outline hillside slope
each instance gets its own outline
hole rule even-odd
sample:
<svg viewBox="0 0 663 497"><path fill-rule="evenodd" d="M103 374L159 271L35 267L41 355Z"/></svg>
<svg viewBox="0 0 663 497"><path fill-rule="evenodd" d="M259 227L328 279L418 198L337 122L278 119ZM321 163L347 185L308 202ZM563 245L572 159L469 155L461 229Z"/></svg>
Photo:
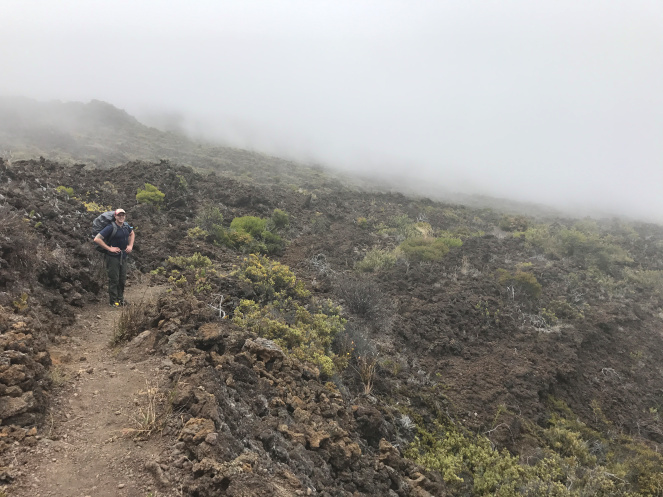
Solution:
<svg viewBox="0 0 663 497"><path fill-rule="evenodd" d="M98 211L110 206L124 206L136 230L135 271L171 288L155 305L136 306L130 325L116 331L116 342L139 354L151 351L170 363L170 384L161 386L166 401L160 428L192 463L182 482L185 495L274 495L278 487L290 495L567 495L657 495L663 481L661 407L663 230L656 225L607 221L558 219L545 221L388 194L363 194L327 185L297 191L285 186L248 185L166 162L134 162L107 171L40 160L0 164L0 195L3 223L0 229L0 322L3 352L0 370L4 481L21 485L20 471L13 461L18 447L40 444L46 430L54 373L49 346L66 336L79 310L104 297L98 257L89 244L88 227ZM166 195L162 206L136 202L136 191L149 182ZM132 346L135 335L150 345Z"/></svg>

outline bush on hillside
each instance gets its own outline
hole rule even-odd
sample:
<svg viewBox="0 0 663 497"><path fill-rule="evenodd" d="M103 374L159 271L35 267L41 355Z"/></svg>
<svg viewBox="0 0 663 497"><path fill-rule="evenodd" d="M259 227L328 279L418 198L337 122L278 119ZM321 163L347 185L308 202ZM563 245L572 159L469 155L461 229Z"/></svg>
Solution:
<svg viewBox="0 0 663 497"><path fill-rule="evenodd" d="M137 192L136 197L137 202L150 205L159 206L163 203L165 196L157 187L149 183L145 183L144 188L138 188Z"/></svg>
<svg viewBox="0 0 663 497"><path fill-rule="evenodd" d="M341 276L335 282L336 293L344 302L347 309L359 316L368 319L378 319L384 311L384 297L378 286L372 281L366 279L349 276Z"/></svg>
<svg viewBox="0 0 663 497"><path fill-rule="evenodd" d="M325 313L320 310L311 311L290 298L275 300L263 306L251 300L242 300L236 309L233 323L256 333L263 337L273 340L295 358L317 365L323 374L330 376L335 372L334 359L334 354L329 350L334 337L344 329L345 321L340 315L340 308L328 305Z"/></svg>
<svg viewBox="0 0 663 497"><path fill-rule="evenodd" d="M437 261L442 259L448 252L451 247L458 247L462 245L462 241L457 238L428 238L414 237L406 240L401 243L398 248L400 252L404 255L406 259L412 262Z"/></svg>
<svg viewBox="0 0 663 497"><path fill-rule="evenodd" d="M242 266L234 273L260 301L267 302L288 297L305 298L311 295L286 265L255 254L251 254L243 260Z"/></svg>
<svg viewBox="0 0 663 497"><path fill-rule="evenodd" d="M375 272L384 269L392 268L396 262L396 256L390 251L373 248L367 252L363 260L356 263L354 268L362 272Z"/></svg>
<svg viewBox="0 0 663 497"><path fill-rule="evenodd" d="M74 198L75 194L73 188L71 187L66 187L61 185L56 188L56 191L66 194L69 198Z"/></svg>
<svg viewBox="0 0 663 497"><path fill-rule="evenodd" d="M276 208L272 214L271 219L274 225L278 229L282 229L288 226L290 222L289 215L286 211Z"/></svg>
<svg viewBox="0 0 663 497"><path fill-rule="evenodd" d="M201 208L195 220L196 226L208 232L212 231L216 227L222 227L224 219L219 207L209 204Z"/></svg>
<svg viewBox="0 0 663 497"><path fill-rule="evenodd" d="M522 293L530 297L539 298L542 292L542 286L538 281L535 275L522 269L518 269L514 274L504 269L497 269L497 279L500 284L513 288L514 295L518 295Z"/></svg>
<svg viewBox="0 0 663 497"><path fill-rule="evenodd" d="M266 225L266 220L253 216L245 216L241 217L237 217L232 220L229 228L234 231L248 233L254 238L259 238L265 229Z"/></svg>

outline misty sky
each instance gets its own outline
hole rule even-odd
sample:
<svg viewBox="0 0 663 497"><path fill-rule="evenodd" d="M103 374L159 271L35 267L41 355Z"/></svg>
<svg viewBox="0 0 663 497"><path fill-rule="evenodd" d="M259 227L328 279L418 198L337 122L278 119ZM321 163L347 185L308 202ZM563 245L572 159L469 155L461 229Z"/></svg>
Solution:
<svg viewBox="0 0 663 497"><path fill-rule="evenodd" d="M220 138L223 143L365 172L400 174L428 185L440 184L451 190L484 193L575 208L588 206L663 221L663 1L659 0L373 1L196 0L72 1L2 0L0 39L0 94L64 100L105 100L138 117L166 113L171 121L203 136Z"/></svg>

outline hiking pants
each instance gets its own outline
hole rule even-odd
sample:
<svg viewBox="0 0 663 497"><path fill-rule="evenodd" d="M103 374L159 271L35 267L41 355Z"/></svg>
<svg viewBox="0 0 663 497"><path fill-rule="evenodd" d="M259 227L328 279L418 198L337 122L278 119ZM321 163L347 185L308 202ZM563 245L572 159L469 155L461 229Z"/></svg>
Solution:
<svg viewBox="0 0 663 497"><path fill-rule="evenodd" d="M112 305L116 302L122 303L124 300L124 291L127 273L127 258L123 254L119 256L114 256L106 255L106 266L108 277L108 287L110 303Z"/></svg>

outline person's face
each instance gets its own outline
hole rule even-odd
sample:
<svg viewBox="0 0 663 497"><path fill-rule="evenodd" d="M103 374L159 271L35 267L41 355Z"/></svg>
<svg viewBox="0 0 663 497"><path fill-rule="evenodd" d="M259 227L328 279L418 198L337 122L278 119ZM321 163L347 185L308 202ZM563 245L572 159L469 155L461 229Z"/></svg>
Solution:
<svg viewBox="0 0 663 497"><path fill-rule="evenodd" d="M126 217L126 213L120 213L115 215L116 221L118 224L122 224L125 221Z"/></svg>

